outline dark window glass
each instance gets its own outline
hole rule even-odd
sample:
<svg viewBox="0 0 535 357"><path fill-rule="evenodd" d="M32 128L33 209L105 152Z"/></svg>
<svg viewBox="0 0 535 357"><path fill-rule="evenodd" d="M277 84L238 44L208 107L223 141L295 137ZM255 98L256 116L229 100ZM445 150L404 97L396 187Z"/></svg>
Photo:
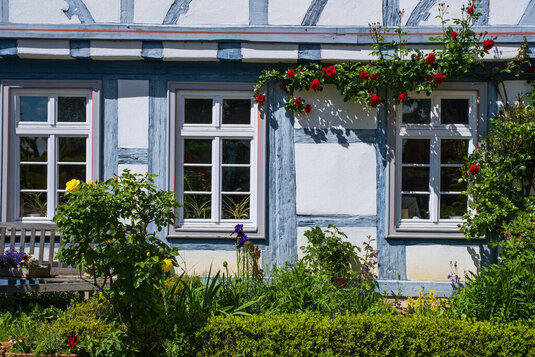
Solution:
<svg viewBox="0 0 535 357"><path fill-rule="evenodd" d="M222 219L249 219L250 209L250 195L226 195L222 195Z"/></svg>
<svg viewBox="0 0 535 357"><path fill-rule="evenodd" d="M23 217L45 217L47 214L47 192L22 192L20 195L21 204L20 208L20 215Z"/></svg>
<svg viewBox="0 0 535 357"><path fill-rule="evenodd" d="M429 191L429 167L403 167L402 172L402 191Z"/></svg>
<svg viewBox="0 0 535 357"><path fill-rule="evenodd" d="M211 219L211 196L202 194L184 194L183 208L184 210L184 219Z"/></svg>
<svg viewBox="0 0 535 357"><path fill-rule="evenodd" d="M48 138L44 137L20 137L20 161L33 162L47 162L47 150L48 152L47 144Z"/></svg>
<svg viewBox="0 0 535 357"><path fill-rule="evenodd" d="M440 197L440 219L462 219L464 212L467 208L467 199L465 195L443 194Z"/></svg>
<svg viewBox="0 0 535 357"><path fill-rule="evenodd" d="M211 192L211 167L184 167L184 191L196 191Z"/></svg>
<svg viewBox="0 0 535 357"><path fill-rule="evenodd" d="M58 97L58 122L86 122L86 101L87 101L85 97Z"/></svg>
<svg viewBox="0 0 535 357"><path fill-rule="evenodd" d="M86 138L80 137L58 137L59 149L59 162L86 162Z"/></svg>
<svg viewBox="0 0 535 357"><path fill-rule="evenodd" d="M429 164L430 143L430 139L403 139L403 145L402 162L409 164Z"/></svg>
<svg viewBox="0 0 535 357"><path fill-rule="evenodd" d="M401 219L429 219L429 195L419 195L415 194L407 195L403 194L402 197L402 202Z"/></svg>
<svg viewBox="0 0 535 357"><path fill-rule="evenodd" d="M441 139L441 164L462 164L464 160L464 157L468 155L468 140L446 139Z"/></svg>
<svg viewBox="0 0 535 357"><path fill-rule="evenodd" d="M429 124L431 121L431 99L414 99L409 102L403 104L403 123L412 124Z"/></svg>
<svg viewBox="0 0 535 357"><path fill-rule="evenodd" d="M223 167L222 170L222 191L227 192L248 192L250 189L250 167Z"/></svg>
<svg viewBox="0 0 535 357"><path fill-rule="evenodd" d="M212 124L212 99L184 99L185 115L184 122L188 124Z"/></svg>
<svg viewBox="0 0 535 357"><path fill-rule="evenodd" d="M469 99L441 99L441 124L469 124Z"/></svg>
<svg viewBox="0 0 535 357"><path fill-rule="evenodd" d="M184 162L194 164L210 164L212 161L212 139L184 139Z"/></svg>
<svg viewBox="0 0 535 357"><path fill-rule="evenodd" d="M21 189L47 189L47 164L38 164L34 165L30 164L21 164L20 167L20 185Z"/></svg>
<svg viewBox="0 0 535 357"><path fill-rule="evenodd" d="M223 111L222 124L250 124L251 110L251 99L223 99Z"/></svg>
<svg viewBox="0 0 535 357"><path fill-rule="evenodd" d="M85 182L86 176L86 165L58 165L59 174L58 187L60 189L65 189L67 182L73 179L77 179Z"/></svg>
<svg viewBox="0 0 535 357"><path fill-rule="evenodd" d="M48 97L44 96L19 96L20 106L20 121L39 122L47 122L48 102Z"/></svg>
<svg viewBox="0 0 535 357"><path fill-rule="evenodd" d="M223 151L223 164L249 164L250 160L250 140L222 139Z"/></svg>

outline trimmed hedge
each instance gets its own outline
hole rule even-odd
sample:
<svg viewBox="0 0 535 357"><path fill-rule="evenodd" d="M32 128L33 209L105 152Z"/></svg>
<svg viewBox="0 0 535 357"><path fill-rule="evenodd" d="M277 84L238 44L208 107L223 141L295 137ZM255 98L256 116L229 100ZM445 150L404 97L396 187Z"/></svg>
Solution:
<svg viewBox="0 0 535 357"><path fill-rule="evenodd" d="M493 325L488 322L472 322L443 318L419 316L413 317L382 315L349 315L330 317L311 314L289 314L285 315L264 315L244 317L237 316L213 317L195 337L194 355L203 356L446 356L535 356L535 329L516 324Z"/></svg>

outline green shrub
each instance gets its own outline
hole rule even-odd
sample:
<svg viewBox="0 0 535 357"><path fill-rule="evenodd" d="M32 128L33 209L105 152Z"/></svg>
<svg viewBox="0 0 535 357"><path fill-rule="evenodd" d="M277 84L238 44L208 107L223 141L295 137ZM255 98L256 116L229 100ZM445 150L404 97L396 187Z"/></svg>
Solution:
<svg viewBox="0 0 535 357"><path fill-rule="evenodd" d="M332 317L309 314L275 315L241 317L213 317L209 322L196 336L195 354L199 356L439 356L526 356L535 354L535 330L521 325L493 325L488 322L469 322L444 318L440 319L422 316L410 317L386 315L339 315Z"/></svg>
<svg viewBox="0 0 535 357"><path fill-rule="evenodd" d="M457 316L464 318L468 317L480 320L489 320L507 322L518 320L528 323L535 322L535 273L523 264L521 260L515 259L499 264L495 264L488 267L483 267L479 274L470 273L467 277L465 286L456 292L450 301L452 311Z"/></svg>

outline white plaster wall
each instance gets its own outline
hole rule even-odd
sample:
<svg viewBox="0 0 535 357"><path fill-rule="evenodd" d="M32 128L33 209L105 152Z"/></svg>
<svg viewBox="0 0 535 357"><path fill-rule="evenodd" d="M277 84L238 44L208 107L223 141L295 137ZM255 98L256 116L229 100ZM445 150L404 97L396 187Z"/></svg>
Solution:
<svg viewBox="0 0 535 357"><path fill-rule="evenodd" d="M345 145L327 143L315 144L309 144L297 143L295 147L296 181L296 196L297 214L306 215L322 215L337 214L360 215L376 215L376 168L375 149L373 145L362 143L352 143Z"/></svg>
<svg viewBox="0 0 535 357"><path fill-rule="evenodd" d="M17 42L17 55L21 58L41 58L64 59L73 59L70 55L70 44L69 40L57 40L23 39L19 39Z"/></svg>
<svg viewBox="0 0 535 357"><path fill-rule="evenodd" d="M375 240L371 242L372 249L377 249L377 236L375 227L338 227L339 230L347 235L347 239L343 238L345 242L346 241L361 248L360 256L364 256L363 242L367 241L367 235L371 236ZM301 249L302 246L306 246L308 242L307 238L304 236L304 232L311 228L307 227L298 227L297 241L298 251L298 257L300 260L303 256L303 253ZM323 230L327 229L327 227L319 227Z"/></svg>
<svg viewBox="0 0 535 357"><path fill-rule="evenodd" d="M354 129L376 129L377 125L377 109L358 103L351 101L345 102L334 85L325 85L323 91L319 92L309 91L296 91L294 96L299 96L305 99L307 103L312 105L312 111L308 114L305 113L296 115L295 127L324 129L329 128Z"/></svg>
<svg viewBox="0 0 535 357"><path fill-rule="evenodd" d="M236 272L236 252L233 250L229 251L219 250L180 250L178 260L181 270L185 270L187 274L196 275L206 275L211 270L211 274L214 275L219 271L224 272L223 261L228 263L229 272L234 273Z"/></svg>
<svg viewBox="0 0 535 357"><path fill-rule="evenodd" d="M448 275L452 273L450 262L457 262L457 274L464 280L464 273L470 271L476 272L479 266L480 252L478 245L458 246L451 246L435 244L426 244L423 242L417 245L411 245L406 247L406 254L407 276L407 280L434 281L448 281ZM474 259L478 262L476 266Z"/></svg>
<svg viewBox="0 0 535 357"><path fill-rule="evenodd" d="M134 4L134 22L141 23L162 24L165 17L174 0L160 0L156 1L152 0L136 0Z"/></svg>
<svg viewBox="0 0 535 357"><path fill-rule="evenodd" d="M525 81L521 80L517 81L512 80L510 81L505 81L504 83L506 88L508 99L509 104L518 103L519 95L521 96L524 103L528 102L524 94L531 92L531 86ZM502 102L497 102L500 104Z"/></svg>
<svg viewBox="0 0 535 357"><path fill-rule="evenodd" d="M518 23L527 7L530 1L531 0L515 0L514 2L504 1L491 0L489 3L489 24L494 25L514 25Z"/></svg>
<svg viewBox="0 0 535 357"><path fill-rule="evenodd" d="M77 16L73 16L69 21L69 19L62 10L68 10L68 4L63 0L11 0L9 3L9 18L10 22L17 23L51 24L79 24L80 22Z"/></svg>
<svg viewBox="0 0 535 357"><path fill-rule="evenodd" d="M378 58L372 55L373 50L368 46L346 45L320 44L322 62L352 61L361 60L374 60Z"/></svg>
<svg viewBox="0 0 535 357"><path fill-rule="evenodd" d="M382 21L382 1L356 0L329 0L326 5L318 21L318 25L329 25L342 26L349 25L368 26L369 23Z"/></svg>
<svg viewBox="0 0 535 357"><path fill-rule="evenodd" d="M149 80L118 80L118 146L126 148L148 148L148 128L149 94Z"/></svg>
<svg viewBox="0 0 535 357"><path fill-rule="evenodd" d="M144 174L148 172L148 165L146 164L119 164L118 167L118 173L116 174L120 175L125 169L129 169L131 173L135 174L139 174L146 175Z"/></svg>
<svg viewBox="0 0 535 357"><path fill-rule="evenodd" d="M300 25L312 0L291 0L291 2L287 0L268 0L268 21L270 25Z"/></svg>
<svg viewBox="0 0 535 357"><path fill-rule="evenodd" d="M419 22L419 26L440 26L441 24L440 19L435 17L438 15L438 4L442 2L449 6L448 11L446 18L452 19L453 18L461 18L461 7L467 3L467 0L448 0L446 1L438 1L434 4L430 10L430 15L427 20ZM400 9L405 10L405 14L402 21L405 25L408 20L412 12L415 8L419 1L420 0L400 0L399 3Z"/></svg>
<svg viewBox="0 0 535 357"><path fill-rule="evenodd" d="M120 23L121 5L121 0L83 0L86 6L90 12L95 22L104 23ZM159 2L163 0L158 0Z"/></svg>
<svg viewBox="0 0 535 357"><path fill-rule="evenodd" d="M276 44L254 43L242 43L242 61L247 62L296 62L298 58L298 44Z"/></svg>
<svg viewBox="0 0 535 357"><path fill-rule="evenodd" d="M216 42L186 42L164 41L163 44L163 61L218 61L217 57L218 45Z"/></svg>
<svg viewBox="0 0 535 357"><path fill-rule="evenodd" d="M200 24L211 25L229 24L242 25L249 25L249 0L226 0L222 1L206 0L195 0L190 3L188 13L181 15L178 21L178 25L196 25Z"/></svg>
<svg viewBox="0 0 535 357"><path fill-rule="evenodd" d="M141 55L142 41L120 41L92 40L90 47L90 55L92 59L99 60L139 60L143 59Z"/></svg>

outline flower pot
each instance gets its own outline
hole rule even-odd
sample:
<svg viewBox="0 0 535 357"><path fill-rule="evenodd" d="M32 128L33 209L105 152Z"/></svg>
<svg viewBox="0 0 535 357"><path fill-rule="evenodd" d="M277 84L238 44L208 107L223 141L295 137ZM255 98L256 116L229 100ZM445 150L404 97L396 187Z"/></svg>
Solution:
<svg viewBox="0 0 535 357"><path fill-rule="evenodd" d="M49 277L51 268L50 266L36 266L38 267L24 268L10 268L4 267L0 268L0 277L16 277L28 279L29 278L42 278Z"/></svg>
<svg viewBox="0 0 535 357"><path fill-rule="evenodd" d="M3 350L8 351L11 346L11 343L6 341L7 342L0 341L0 350Z"/></svg>

